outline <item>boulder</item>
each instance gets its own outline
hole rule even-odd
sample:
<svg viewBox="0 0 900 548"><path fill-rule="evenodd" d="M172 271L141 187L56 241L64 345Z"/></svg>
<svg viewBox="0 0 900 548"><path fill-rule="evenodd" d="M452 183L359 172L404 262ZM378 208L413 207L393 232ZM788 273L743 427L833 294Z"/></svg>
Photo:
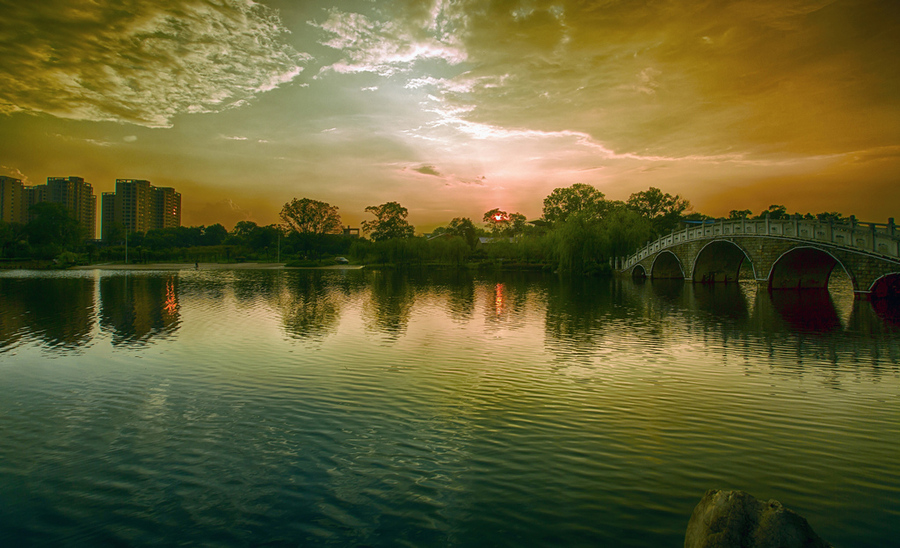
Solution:
<svg viewBox="0 0 900 548"><path fill-rule="evenodd" d="M772 500L764 502L743 491L731 491L709 490L694 509L686 531L684 548L831 548L830 544L821 539L812 529L805 518L781 505L778 501Z"/></svg>

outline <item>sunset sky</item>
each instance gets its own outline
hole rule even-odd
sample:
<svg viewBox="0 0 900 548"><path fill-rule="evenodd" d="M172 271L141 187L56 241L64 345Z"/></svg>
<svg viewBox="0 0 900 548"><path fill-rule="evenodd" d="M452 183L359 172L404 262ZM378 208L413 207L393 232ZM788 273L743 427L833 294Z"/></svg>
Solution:
<svg viewBox="0 0 900 548"><path fill-rule="evenodd" d="M366 206L399 200L420 232L463 215L477 220L494 206L538 218L544 197L557 187L589 182L614 200L651 186L690 199L696 211L719 217L732 209L762 210L771 204L785 204L790 212L838 211L877 223L900 215L900 2L886 1L771 0L674 2L610 1L370 0L344 1L252 0L0 0L0 172L37 185L50 176L82 176L100 193L113 190L115 178L143 178L158 186L174 186L183 195L183 224L273 223L283 203L304 196L337 205L345 223L358 227Z"/></svg>

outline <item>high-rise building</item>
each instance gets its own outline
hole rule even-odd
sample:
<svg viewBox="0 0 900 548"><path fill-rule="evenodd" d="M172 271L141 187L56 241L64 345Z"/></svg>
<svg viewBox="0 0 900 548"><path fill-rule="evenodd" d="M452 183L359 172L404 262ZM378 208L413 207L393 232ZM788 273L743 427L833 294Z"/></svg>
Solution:
<svg viewBox="0 0 900 548"><path fill-rule="evenodd" d="M74 218L85 228L87 237L93 239L95 235L96 209L96 198L91 185L79 177L49 177L45 185L23 186L21 180L0 175L0 219L8 222L27 223L34 217L30 212L31 206L43 202L59 203L71 211Z"/></svg>
<svg viewBox="0 0 900 548"><path fill-rule="evenodd" d="M150 187L153 189L154 215L155 216L154 223L156 228L172 228L181 226L181 195L170 187Z"/></svg>
<svg viewBox="0 0 900 548"><path fill-rule="evenodd" d="M9 223L23 223L23 209L22 205L23 195L23 185L21 180L6 176L0 176L0 220Z"/></svg>
<svg viewBox="0 0 900 548"><path fill-rule="evenodd" d="M181 226L181 194L169 187L154 187L147 180L124 179L116 179L116 193L103 193L101 205L101 232L104 240L108 240L113 226L117 225L129 232L144 232L155 229L170 228Z"/></svg>
<svg viewBox="0 0 900 548"><path fill-rule="evenodd" d="M113 227L115 212L115 192L105 192L101 194L101 239L104 241L109 241L110 237L110 231Z"/></svg>
<svg viewBox="0 0 900 548"><path fill-rule="evenodd" d="M71 177L47 177L47 201L64 205L72 212L74 217L87 232L87 236L90 240L95 238L96 213L97 205L92 186L82 178L69 176Z"/></svg>
<svg viewBox="0 0 900 548"><path fill-rule="evenodd" d="M117 179L116 183L114 217L114 221L130 232L145 232L151 228L152 212L150 182L145 180Z"/></svg>
<svg viewBox="0 0 900 548"><path fill-rule="evenodd" d="M36 185L23 187L22 208L23 223L27 223L34 218L29 209L35 204L48 201L47 184L42 185Z"/></svg>

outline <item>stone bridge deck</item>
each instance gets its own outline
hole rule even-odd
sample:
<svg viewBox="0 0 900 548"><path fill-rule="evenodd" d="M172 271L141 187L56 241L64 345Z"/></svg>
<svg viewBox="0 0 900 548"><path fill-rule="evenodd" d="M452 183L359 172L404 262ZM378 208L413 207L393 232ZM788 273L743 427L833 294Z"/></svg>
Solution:
<svg viewBox="0 0 900 548"><path fill-rule="evenodd" d="M900 296L900 234L891 218L888 224L860 223L837 224L795 219L773 221L765 219L724 221L689 227L658 239L617 265L620 272L655 278L678 278L703 283L736 282L745 261L749 262L754 278L771 289L793 289L826 288L834 268L839 265L850 278L855 293L862 298Z"/></svg>

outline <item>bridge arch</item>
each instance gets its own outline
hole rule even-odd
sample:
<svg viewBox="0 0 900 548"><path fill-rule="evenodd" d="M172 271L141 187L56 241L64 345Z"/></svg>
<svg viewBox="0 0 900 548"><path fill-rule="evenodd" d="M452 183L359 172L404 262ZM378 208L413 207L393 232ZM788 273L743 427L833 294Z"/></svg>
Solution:
<svg viewBox="0 0 900 548"><path fill-rule="evenodd" d="M743 261L748 260L754 272L754 278L757 278L756 269L748 253L740 246L731 240L723 239L718 239L709 242L700 249L695 258L693 268L692 281L702 283L728 283L738 281Z"/></svg>
<svg viewBox="0 0 900 548"><path fill-rule="evenodd" d="M796 246L782 253L773 263L768 276L768 286L770 290L787 289L827 289L830 278L835 266L840 266L850 279L855 292L859 290L857 280L840 260L827 250L818 247L808 246Z"/></svg>
<svg viewBox="0 0 900 548"><path fill-rule="evenodd" d="M638 264L633 267L631 274L632 278L636 278L640 279L647 278L647 273L643 265Z"/></svg>
<svg viewBox="0 0 900 548"><path fill-rule="evenodd" d="M658 253L651 266L651 278L656 279L685 279L684 269L679 258L670 250L665 250Z"/></svg>
<svg viewBox="0 0 900 548"><path fill-rule="evenodd" d="M872 299L881 299L900 300L900 272L893 272L882 276L875 280L869 289L870 293Z"/></svg>

